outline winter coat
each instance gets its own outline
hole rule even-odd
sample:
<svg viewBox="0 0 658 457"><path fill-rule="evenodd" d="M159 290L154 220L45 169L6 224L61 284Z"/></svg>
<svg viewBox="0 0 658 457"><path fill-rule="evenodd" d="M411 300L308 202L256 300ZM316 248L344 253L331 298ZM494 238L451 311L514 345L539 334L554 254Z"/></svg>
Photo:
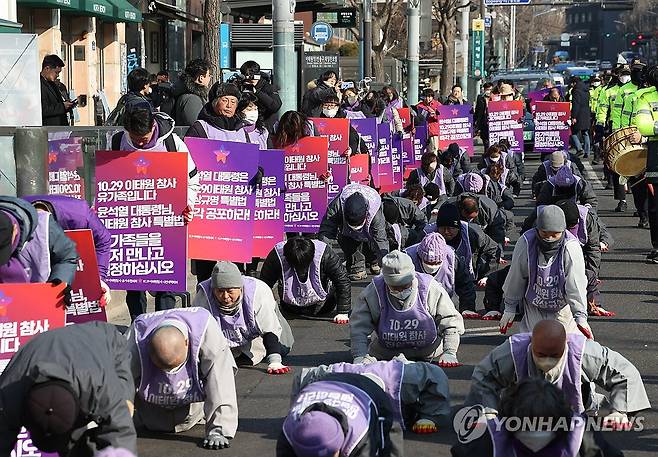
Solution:
<svg viewBox="0 0 658 457"><path fill-rule="evenodd" d="M173 94L176 99L173 111L176 125L183 126L191 126L197 119L204 105L208 100L208 88L197 83L186 73L182 73L179 79L173 89Z"/></svg>
<svg viewBox="0 0 658 457"><path fill-rule="evenodd" d="M571 92L571 119L575 119L576 121L572 127L572 131L575 132L587 130L591 127L591 119L592 113L590 107L590 102L589 91L582 80L578 80Z"/></svg>
<svg viewBox="0 0 658 457"><path fill-rule="evenodd" d="M81 442L88 438L88 446L92 448L88 454L77 449L67 455L93 455L95 450L110 446L117 448L125 448L136 454L136 432L126 402L134 400L135 388L130 369L131 358L126 340L113 325L102 322L91 322L51 330L35 336L18 350L0 377L0 455L9 456L16 443L18 434L24 422L23 415L25 408L22 401L33 384L53 380L65 381L78 397L83 423L78 425L72 436L80 435L92 420L99 426L84 433ZM76 444L71 442L69 450Z"/></svg>
<svg viewBox="0 0 658 457"><path fill-rule="evenodd" d="M442 106L440 102L436 100L432 100L429 106L423 101L417 104L416 109L420 115L424 116L427 123L428 129L428 137L439 136L439 124L438 120L439 116L438 111L441 106ZM433 115L429 113L429 108L437 112Z"/></svg>
<svg viewBox="0 0 658 457"><path fill-rule="evenodd" d="M259 81L255 86L255 91L254 93L258 100L257 104L261 118L262 118L268 131L272 132L278 119L277 114L282 105L282 102L278 92L278 88L271 83L267 74L261 72L261 77Z"/></svg>
<svg viewBox="0 0 658 457"><path fill-rule="evenodd" d="M335 88L327 85L323 82L317 80L315 83L315 87L311 88L304 96L302 103L302 112L309 117L319 117L321 113L321 106L323 101L326 97L331 95L334 96L337 94Z"/></svg>
<svg viewBox="0 0 658 457"><path fill-rule="evenodd" d="M202 125L197 120L204 121L214 128L230 131L238 131L242 126L242 122L240 118L236 116L232 118L228 118L224 116L218 116L215 112L211 102L205 104L198 114L198 118L190 124L190 128L186 132L185 137L207 138L207 134Z"/></svg>
<svg viewBox="0 0 658 457"><path fill-rule="evenodd" d="M55 83L47 80L40 75L41 93L42 125L45 126L69 126L68 113L64 105L64 100L60 92Z"/></svg>
<svg viewBox="0 0 658 457"><path fill-rule="evenodd" d="M336 306L336 310L337 314L348 314L351 308L351 284L344 266L340 257L328 245L325 249L321 260L320 269L320 281L325 291L329 291L329 283L335 292ZM278 255L276 249L272 249L265 260L260 273L260 279L272 288L278 283L279 285L279 297L283 297L283 274L280 260Z"/></svg>
<svg viewBox="0 0 658 457"><path fill-rule="evenodd" d="M576 203L584 205L588 205L595 209L597 208L598 202L597 197L590 183L584 179L580 179L577 184L575 191ZM555 186L549 181L545 181L541 186L536 199L537 205L549 205L561 200L568 198L573 198L573 194L569 195L554 194L555 192Z"/></svg>
<svg viewBox="0 0 658 457"><path fill-rule="evenodd" d="M494 201L484 195L476 194L468 192L464 192L458 196L448 199L447 204L454 204L458 206L459 201L468 197L475 198L478 202L478 214L477 219L472 222L480 226L485 233L496 242L502 245L506 235L507 217L504 211L500 209Z"/></svg>
<svg viewBox="0 0 658 457"><path fill-rule="evenodd" d="M110 233L87 203L83 200L71 197L58 195L32 195L24 198L29 202L33 203L37 201L42 201L48 203L53 209L52 213L53 217L63 230L74 230L89 229L92 233L98 264L99 274L101 279L106 280L111 252L112 240Z"/></svg>

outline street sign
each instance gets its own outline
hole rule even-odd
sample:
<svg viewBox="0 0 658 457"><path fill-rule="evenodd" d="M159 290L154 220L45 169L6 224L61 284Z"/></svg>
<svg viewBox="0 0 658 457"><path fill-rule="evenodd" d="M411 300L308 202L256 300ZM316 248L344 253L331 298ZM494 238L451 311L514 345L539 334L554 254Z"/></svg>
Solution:
<svg viewBox="0 0 658 457"><path fill-rule="evenodd" d="M485 6L518 5L526 5L530 3L530 0L485 0Z"/></svg>
<svg viewBox="0 0 658 457"><path fill-rule="evenodd" d="M357 26L357 15L356 8L342 8L344 9L332 10L326 10L314 11L313 14L314 22L324 22L329 24L334 28L348 28Z"/></svg>
<svg viewBox="0 0 658 457"><path fill-rule="evenodd" d="M570 39L571 35L568 33L562 33L560 36L560 40L563 41L570 41Z"/></svg>
<svg viewBox="0 0 658 457"><path fill-rule="evenodd" d="M484 77L484 38L485 20L479 19L474 19L472 22L472 39L469 41L472 43L471 60L471 75L478 80Z"/></svg>
<svg viewBox="0 0 658 457"><path fill-rule="evenodd" d="M313 40L320 45L323 45L330 41L333 35L333 29L331 25L325 22L315 22L312 26L310 31L310 35Z"/></svg>
<svg viewBox="0 0 658 457"><path fill-rule="evenodd" d="M485 16L484 21L485 28L490 28L492 24L492 18L490 15L486 15L488 16Z"/></svg>

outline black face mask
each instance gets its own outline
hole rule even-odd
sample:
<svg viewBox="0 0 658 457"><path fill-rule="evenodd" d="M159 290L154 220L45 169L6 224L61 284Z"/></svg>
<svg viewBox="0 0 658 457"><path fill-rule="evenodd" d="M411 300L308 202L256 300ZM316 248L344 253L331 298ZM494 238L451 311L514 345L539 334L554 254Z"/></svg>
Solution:
<svg viewBox="0 0 658 457"><path fill-rule="evenodd" d="M545 257L549 258L555 255L558 251L562 245L564 241L564 233L561 238L557 240L548 242L544 240L539 236L537 237L539 250Z"/></svg>

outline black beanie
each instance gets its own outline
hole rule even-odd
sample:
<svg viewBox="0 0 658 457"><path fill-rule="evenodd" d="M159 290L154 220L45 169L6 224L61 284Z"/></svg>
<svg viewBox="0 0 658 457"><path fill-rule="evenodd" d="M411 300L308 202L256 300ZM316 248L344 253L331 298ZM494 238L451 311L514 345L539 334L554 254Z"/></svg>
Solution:
<svg viewBox="0 0 658 457"><path fill-rule="evenodd" d="M444 203L439 209L437 216L436 227L445 227L460 228L460 216L458 208L453 204Z"/></svg>
<svg viewBox="0 0 658 457"><path fill-rule="evenodd" d="M58 451L65 447L74 428L80 412L77 398L69 384L63 381L48 381L43 383L35 384L29 391L25 400L24 423L36 445L42 450L51 452Z"/></svg>
<svg viewBox="0 0 658 457"><path fill-rule="evenodd" d="M346 221L349 225L358 226L364 223L366 219L368 207L367 201L363 195L357 192L349 196L345 201L343 213Z"/></svg>
<svg viewBox="0 0 658 457"><path fill-rule="evenodd" d="M563 200L559 202L558 201L557 206L561 208L565 216L565 220L567 228L576 226L579 222L580 216L577 204L572 200Z"/></svg>

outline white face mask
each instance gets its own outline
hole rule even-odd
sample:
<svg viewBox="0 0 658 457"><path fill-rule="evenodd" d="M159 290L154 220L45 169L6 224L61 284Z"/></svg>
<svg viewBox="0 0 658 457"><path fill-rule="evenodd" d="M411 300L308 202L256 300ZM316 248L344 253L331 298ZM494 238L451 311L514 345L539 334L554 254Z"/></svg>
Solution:
<svg viewBox="0 0 658 457"><path fill-rule="evenodd" d="M631 76L629 75L623 75L619 77L620 82L623 84L625 84L631 81Z"/></svg>
<svg viewBox="0 0 658 457"><path fill-rule="evenodd" d="M363 224L357 226L353 226L349 224L348 223L348 227L354 231L359 231L363 229L365 225L365 221Z"/></svg>
<svg viewBox="0 0 658 457"><path fill-rule="evenodd" d="M338 108L334 108L332 109L323 109L322 111L323 115L329 118L331 118L335 117L338 111Z"/></svg>
<svg viewBox="0 0 658 457"><path fill-rule="evenodd" d="M256 123L258 119L259 114L258 110L251 110L249 111L245 111L243 114L245 123L252 125Z"/></svg>
<svg viewBox="0 0 658 457"><path fill-rule="evenodd" d="M598 87L602 84L601 83L600 81L594 81L596 82L592 82L591 85L593 87Z"/></svg>
<svg viewBox="0 0 658 457"><path fill-rule="evenodd" d="M544 448L548 445L555 439L556 433L552 431L519 431L514 433L514 437L530 450L537 452Z"/></svg>
<svg viewBox="0 0 658 457"><path fill-rule="evenodd" d="M411 295L413 291L413 287L408 288L401 291L393 291L389 289L389 291L390 295L397 299L401 301L404 301L408 299Z"/></svg>
<svg viewBox="0 0 658 457"><path fill-rule="evenodd" d="M348 95L347 100L350 105L354 105L357 101L357 97L355 96L349 96Z"/></svg>
<svg viewBox="0 0 658 457"><path fill-rule="evenodd" d="M437 162L431 162L428 166L429 171L433 171L436 170L437 166Z"/></svg>
<svg viewBox="0 0 658 457"><path fill-rule="evenodd" d="M490 160L494 163L495 163L499 162L500 158L500 156L496 157L490 157Z"/></svg>
<svg viewBox="0 0 658 457"><path fill-rule="evenodd" d="M437 264L430 264L423 262L422 261L422 266L425 273L432 275L436 274L440 269L442 265L441 263Z"/></svg>

